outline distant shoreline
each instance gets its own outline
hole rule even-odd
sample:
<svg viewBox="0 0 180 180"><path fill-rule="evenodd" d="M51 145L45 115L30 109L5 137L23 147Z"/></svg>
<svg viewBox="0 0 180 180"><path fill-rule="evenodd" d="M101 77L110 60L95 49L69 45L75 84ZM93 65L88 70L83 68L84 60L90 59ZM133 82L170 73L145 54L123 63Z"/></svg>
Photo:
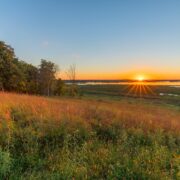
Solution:
<svg viewBox="0 0 180 180"><path fill-rule="evenodd" d="M154 85L158 86L163 85L174 87L180 87L180 80L147 80L143 81L129 80L76 80L75 82L76 84L81 86L86 85L131 85L140 83L141 84L143 83L147 85ZM70 84L73 82L69 80L65 80L65 83Z"/></svg>
<svg viewBox="0 0 180 180"><path fill-rule="evenodd" d="M110 83L115 82L113 83L124 82L140 82L137 80L127 80L129 79L125 80L96 80L88 79L86 80L75 80L76 83L80 82L84 83L89 82L103 82ZM142 82L180 82L180 78L179 80L170 80L166 79L168 80L145 80ZM71 82L71 80L63 80L66 82Z"/></svg>

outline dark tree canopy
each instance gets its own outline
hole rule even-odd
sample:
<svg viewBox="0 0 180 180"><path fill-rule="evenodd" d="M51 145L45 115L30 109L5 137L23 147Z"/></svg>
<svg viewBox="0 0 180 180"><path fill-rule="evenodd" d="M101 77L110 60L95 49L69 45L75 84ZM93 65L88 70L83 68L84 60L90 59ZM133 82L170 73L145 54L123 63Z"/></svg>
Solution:
<svg viewBox="0 0 180 180"><path fill-rule="evenodd" d="M39 70L39 80L41 89L41 93L45 95L47 95L49 96L51 93L52 95L53 89L52 90L53 83L56 79L55 75L57 71L57 66L53 63L50 61L49 61L42 59L41 62Z"/></svg>
<svg viewBox="0 0 180 180"><path fill-rule="evenodd" d="M7 46L4 42L0 41L0 73L1 89L9 90L10 91L17 90L17 88L19 81L19 77L20 73L18 68L16 64L14 62L15 56L13 48L11 48L8 44Z"/></svg>
<svg viewBox="0 0 180 180"><path fill-rule="evenodd" d="M32 94L53 95L61 95L64 83L62 83L62 80L56 78L56 74L58 70L58 66L52 62L50 61L45 60L41 60L41 64L37 67L20 60L15 56L14 50L13 48L2 41L0 41L0 90L7 91L11 91L15 92Z"/></svg>

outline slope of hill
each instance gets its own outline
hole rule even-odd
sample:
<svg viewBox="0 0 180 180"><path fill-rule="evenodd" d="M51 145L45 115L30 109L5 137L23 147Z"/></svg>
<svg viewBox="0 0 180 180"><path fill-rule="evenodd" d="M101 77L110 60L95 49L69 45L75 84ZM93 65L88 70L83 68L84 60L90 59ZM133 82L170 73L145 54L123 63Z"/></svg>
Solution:
<svg viewBox="0 0 180 180"><path fill-rule="evenodd" d="M180 171L179 167L180 161L180 154L179 150L180 144L180 111L166 107L135 101L130 103L126 101L116 102L118 101L99 101L95 100L62 98L58 99L7 93L0 93L0 174L0 178L13 179L13 177L31 179L110 179L178 179L180 176Z"/></svg>

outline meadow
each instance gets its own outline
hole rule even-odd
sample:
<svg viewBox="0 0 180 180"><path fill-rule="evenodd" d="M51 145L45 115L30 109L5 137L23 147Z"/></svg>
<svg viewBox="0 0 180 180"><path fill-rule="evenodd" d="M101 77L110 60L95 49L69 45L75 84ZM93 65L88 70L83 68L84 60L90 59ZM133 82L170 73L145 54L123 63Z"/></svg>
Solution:
<svg viewBox="0 0 180 180"><path fill-rule="evenodd" d="M141 86L141 84L136 86L137 85L122 85L116 84L93 85L85 85L79 86L79 88L83 96L99 99L116 100L121 101L119 100L133 101L137 101L139 99L142 101L154 104L159 104L173 106L177 108L180 108L180 88L172 86L162 85L148 85L147 87L146 83L143 83L142 88ZM142 89L140 98L140 88L141 87Z"/></svg>
<svg viewBox="0 0 180 180"><path fill-rule="evenodd" d="M112 100L81 97L82 98L70 98L66 97L56 98L50 98L39 96L34 96L0 92L0 179L84 179L180 179L180 109L160 104L153 104L146 100L142 101L138 99L129 100L125 99L118 100Z"/></svg>

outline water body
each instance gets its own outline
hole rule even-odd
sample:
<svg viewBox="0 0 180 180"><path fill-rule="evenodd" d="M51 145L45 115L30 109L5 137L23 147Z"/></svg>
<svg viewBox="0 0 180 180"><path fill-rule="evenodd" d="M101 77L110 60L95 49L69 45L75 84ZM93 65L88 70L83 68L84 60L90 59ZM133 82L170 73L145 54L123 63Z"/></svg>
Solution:
<svg viewBox="0 0 180 180"><path fill-rule="evenodd" d="M98 80L94 81L93 80L87 81L89 80L85 80L83 81L77 81L77 84L80 85L126 85L141 84L148 85L163 86L168 86L178 88L180 88L180 81L145 81L141 82L135 81L112 81L114 80L110 81L102 80L103 81Z"/></svg>
<svg viewBox="0 0 180 180"><path fill-rule="evenodd" d="M171 96L176 97L180 96L180 95L176 94L168 93L159 93L160 96Z"/></svg>

